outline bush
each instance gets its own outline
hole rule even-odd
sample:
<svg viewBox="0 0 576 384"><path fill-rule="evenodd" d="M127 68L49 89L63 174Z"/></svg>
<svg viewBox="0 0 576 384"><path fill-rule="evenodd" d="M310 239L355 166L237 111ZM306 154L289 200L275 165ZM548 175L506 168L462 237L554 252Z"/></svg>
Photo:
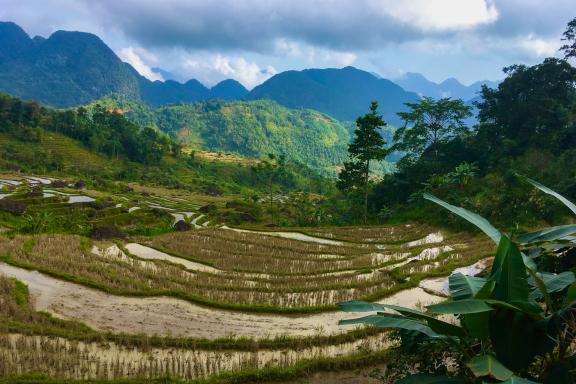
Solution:
<svg viewBox="0 0 576 384"><path fill-rule="evenodd" d="M27 206L25 203L7 198L3 199L0 199L0 210L3 211L11 213L15 215L22 215L26 212Z"/></svg>
<svg viewBox="0 0 576 384"><path fill-rule="evenodd" d="M127 237L127 234L122 231L116 227L112 226L99 226L101 227L96 227L92 230L91 237L92 238L97 240L112 239L116 238L123 239Z"/></svg>
<svg viewBox="0 0 576 384"><path fill-rule="evenodd" d="M174 228L178 231L186 231L191 230L192 226L188 223L183 220L179 220L176 224L175 222Z"/></svg>

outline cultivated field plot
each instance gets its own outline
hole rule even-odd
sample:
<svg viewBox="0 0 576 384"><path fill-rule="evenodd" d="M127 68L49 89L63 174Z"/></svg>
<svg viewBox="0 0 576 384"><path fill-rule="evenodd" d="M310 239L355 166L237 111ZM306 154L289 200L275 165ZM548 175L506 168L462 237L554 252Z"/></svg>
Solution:
<svg viewBox="0 0 576 384"><path fill-rule="evenodd" d="M146 234L171 231L178 222L184 222L184 226L197 229L208 227L211 223L210 218L202 212L201 205L186 199L164 196L143 191L137 192L130 188L121 192L105 192L86 189L83 181L72 182L53 178L29 176L0 175L0 209L0 216L5 212L29 217L28 222L17 220L9 223L16 229L34 231L36 226L53 227L57 230L87 235L89 228L108 227L112 226L130 234Z"/></svg>
<svg viewBox="0 0 576 384"><path fill-rule="evenodd" d="M154 236L133 236L123 241L96 241L73 235L39 235L4 237L0 243L0 275L18 280L3 280L2 303L13 302L10 306L0 305L3 335L0 339L0 375L14 375L35 371L45 372L56 377L79 378L155 377L169 374L181 378L192 378L249 368L288 367L301 361L321 358L348 359L359 354L373 354L389 345L385 335L375 330L337 326L338 320L358 315L338 312L334 303L346 300L361 299L416 308L443 300L447 277L453 269L477 273L492 250L492 244L483 237L447 233L414 224L385 228L344 229L280 230L271 232L223 227L203 228ZM161 206L171 208L172 200Z"/></svg>

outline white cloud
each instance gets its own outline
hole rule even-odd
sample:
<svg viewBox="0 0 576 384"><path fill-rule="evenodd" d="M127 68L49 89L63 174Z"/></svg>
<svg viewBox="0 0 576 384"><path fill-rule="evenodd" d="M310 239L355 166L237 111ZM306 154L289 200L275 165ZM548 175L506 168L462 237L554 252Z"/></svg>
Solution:
<svg viewBox="0 0 576 384"><path fill-rule="evenodd" d="M123 48L117 53L121 60L125 61L131 65L143 76L153 81L158 80L163 80L162 76L151 69L143 60L141 56L137 53L137 49L133 47L126 47L128 48ZM149 53L144 53L143 56L146 56L148 59L155 60L155 56Z"/></svg>
<svg viewBox="0 0 576 384"><path fill-rule="evenodd" d="M310 45L285 39L278 39L275 43L275 53L278 55L286 55L291 57L302 58L306 59L310 65L336 66L338 67L353 65L357 59L357 55L352 52L335 50L317 47Z"/></svg>
<svg viewBox="0 0 576 384"><path fill-rule="evenodd" d="M266 80L279 72L272 66L261 67L254 62L250 62L242 57L232 57L219 54L214 55L207 55L191 56L182 60L182 71L186 73L189 77L193 77L208 85L212 85L220 81L228 78L232 78L240 82L246 87L250 89Z"/></svg>
<svg viewBox="0 0 576 384"><path fill-rule="evenodd" d="M541 58L553 56L557 53L561 44L559 40L555 39L544 39L536 37L532 35L528 35L528 36L518 41L518 47L523 50L528 54L536 57Z"/></svg>
<svg viewBox="0 0 576 384"><path fill-rule="evenodd" d="M425 31L445 31L464 30L473 28L483 24L493 23L498 19L499 13L494 2L487 0L412 0L408 1L386 0L374 0L381 6L380 11L404 23Z"/></svg>

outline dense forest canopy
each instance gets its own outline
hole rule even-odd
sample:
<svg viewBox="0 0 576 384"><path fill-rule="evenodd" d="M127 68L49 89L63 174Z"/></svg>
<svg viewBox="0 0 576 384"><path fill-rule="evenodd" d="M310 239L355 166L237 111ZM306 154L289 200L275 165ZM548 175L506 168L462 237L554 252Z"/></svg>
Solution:
<svg viewBox="0 0 576 384"><path fill-rule="evenodd" d="M450 101L453 114L458 115L449 135L433 141L427 130L433 126L433 113L442 114L442 107L435 101L426 97L417 103L409 103L410 111L399 114L405 118L410 118L411 124L397 132L395 148L407 150L408 154L397 165L397 171L386 176L382 182L373 182L372 218L377 221L378 213L385 212L386 218L412 206L416 215L423 218L429 215L424 207L413 200L418 192L431 191L444 197L458 201L502 223L514 224L508 212L515 206L522 206L525 214L519 221L529 222L536 212L542 213L540 217L554 217L555 204L545 204L543 199L529 196L511 176L516 172L534 176L571 197L576 195L576 69L568 61L556 58L549 58L534 66L516 65L503 69L507 77L495 88L482 87L482 100L477 102L478 124L471 129L465 129L461 122L467 113L466 108L459 100ZM426 109L430 114L429 125L422 116Z"/></svg>
<svg viewBox="0 0 576 384"><path fill-rule="evenodd" d="M177 145L170 140L168 136L148 127L142 128L124 118L119 114L97 105L89 112L85 109L58 111L42 107L37 102L24 102L16 98L0 94L0 131L13 134L22 139L30 141L40 141L44 130L58 132L80 141L89 148L97 152L116 157L122 155L133 161L148 164L157 163L165 154L178 149Z"/></svg>

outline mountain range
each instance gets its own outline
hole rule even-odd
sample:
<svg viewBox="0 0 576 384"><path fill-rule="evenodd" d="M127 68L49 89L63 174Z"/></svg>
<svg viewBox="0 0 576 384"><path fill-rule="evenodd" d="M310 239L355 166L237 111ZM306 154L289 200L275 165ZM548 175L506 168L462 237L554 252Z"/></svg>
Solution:
<svg viewBox="0 0 576 384"><path fill-rule="evenodd" d="M449 78L440 83L436 83L429 80L422 75L418 73L407 72L401 77L393 81L406 90L415 92L420 96L429 96L437 99L446 97L457 98L467 101L479 97L478 93L483 85L493 88L497 86L499 82L491 81L477 81L467 86L462 84L456 78Z"/></svg>
<svg viewBox="0 0 576 384"><path fill-rule="evenodd" d="M88 103L94 100L110 94L116 94L130 99L141 100L152 105L157 105L181 102L193 102L212 98L229 99L241 98L248 92L241 84L234 80L226 80L209 89L196 80L191 80L183 84L172 80L162 82L149 80L142 76L130 65L121 61L113 51L99 38L92 34L80 32L57 31L48 38L36 37L31 39L22 28L12 22L0 22L0 90L25 99L34 99L53 107L69 107Z"/></svg>
<svg viewBox="0 0 576 384"><path fill-rule="evenodd" d="M370 101L377 100L385 120L394 125L401 123L395 114L404 109L404 103L414 101L423 95L437 97L449 95L466 99L473 98L481 83L476 83L467 87L453 79L437 84L429 81L419 74L408 74L395 83L365 71L352 67L337 69L309 69L301 71L288 71L277 74L250 91L233 79L224 80L210 89L195 79L182 83L175 81L173 75L159 68L152 69L169 79L165 81L151 81L141 75L130 65L124 62L96 35L80 32L57 31L47 38L37 36L32 39L19 25L9 22L0 22L0 91L25 99L33 99L49 106L63 108L86 104L111 94L125 99L143 102L153 107L178 103L192 103L211 99L230 100L247 100L270 99L285 107L314 109L344 121L351 121L367 111Z"/></svg>

